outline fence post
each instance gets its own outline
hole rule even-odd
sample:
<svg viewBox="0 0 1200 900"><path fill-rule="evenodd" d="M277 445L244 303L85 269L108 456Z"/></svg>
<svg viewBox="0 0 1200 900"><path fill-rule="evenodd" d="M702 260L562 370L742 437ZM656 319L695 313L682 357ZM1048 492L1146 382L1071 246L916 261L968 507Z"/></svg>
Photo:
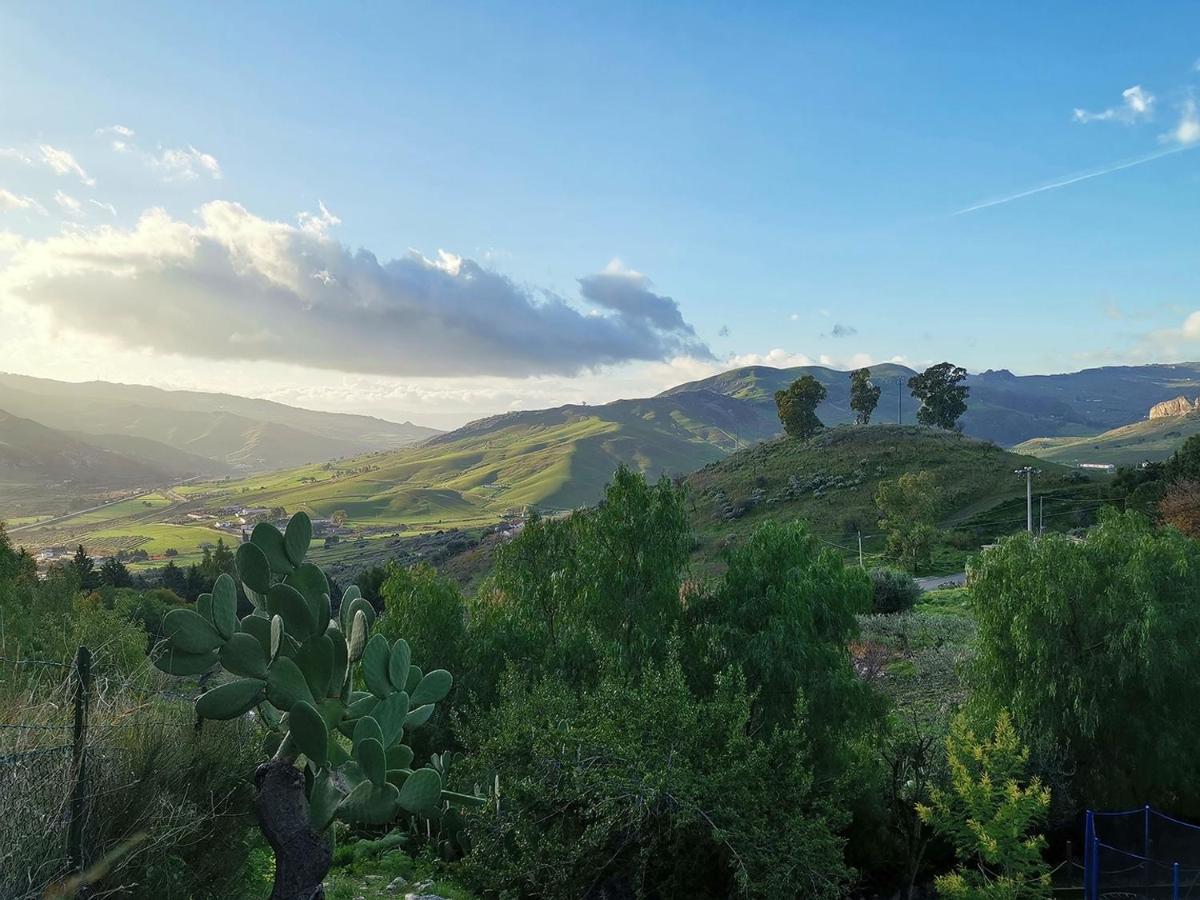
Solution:
<svg viewBox="0 0 1200 900"><path fill-rule="evenodd" d="M1091 864L1092 868L1089 883L1090 890L1087 895L1091 900L1097 900L1099 893L1099 843L1098 838L1093 835L1092 841Z"/></svg>
<svg viewBox="0 0 1200 900"><path fill-rule="evenodd" d="M1178 862L1174 862L1172 868L1172 900L1179 900L1180 896L1180 866Z"/></svg>
<svg viewBox="0 0 1200 900"><path fill-rule="evenodd" d="M1145 876L1144 879L1145 893L1148 898L1150 896L1152 881L1150 848L1150 807L1147 803L1144 807L1144 827L1143 864Z"/></svg>
<svg viewBox="0 0 1200 900"><path fill-rule="evenodd" d="M1091 900L1091 876L1093 860L1094 822L1093 811L1089 809L1086 813L1085 824L1085 832L1083 845L1084 857L1084 873L1083 877L1084 893L1084 900Z"/></svg>
<svg viewBox="0 0 1200 900"><path fill-rule="evenodd" d="M72 769L73 783L70 801L70 818L68 836L68 850L72 871L79 873L84 869L83 837L87 795L87 734L91 679L91 655L88 647L80 646L76 654L74 668L74 687L73 696L74 718Z"/></svg>

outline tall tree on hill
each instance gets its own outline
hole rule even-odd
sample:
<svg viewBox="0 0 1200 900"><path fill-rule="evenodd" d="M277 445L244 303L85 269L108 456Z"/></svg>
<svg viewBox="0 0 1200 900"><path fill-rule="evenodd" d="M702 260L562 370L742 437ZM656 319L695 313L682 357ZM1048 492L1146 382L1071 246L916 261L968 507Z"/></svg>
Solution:
<svg viewBox="0 0 1200 900"><path fill-rule="evenodd" d="M856 423L863 425L869 424L870 418L877 406L881 393L881 388L873 384L870 379L870 369L865 367L850 372L850 408L856 413Z"/></svg>
<svg viewBox="0 0 1200 900"><path fill-rule="evenodd" d="M778 414L787 436L797 438L807 438L825 426L816 415L816 409L825 398L827 392L825 386L811 375L806 375L794 381L786 390L780 390L775 393Z"/></svg>
<svg viewBox="0 0 1200 900"><path fill-rule="evenodd" d="M967 376L966 369L943 362L927 368L924 372L909 379L908 384L913 396L922 402L917 414L919 424L953 430L958 419L967 409L966 399L970 390L960 384Z"/></svg>
<svg viewBox="0 0 1200 900"><path fill-rule="evenodd" d="M93 560L86 552L83 545L79 545L71 563L71 567L79 581L80 588L84 591L89 592L94 590L98 587L100 582L99 577L95 570L95 565Z"/></svg>

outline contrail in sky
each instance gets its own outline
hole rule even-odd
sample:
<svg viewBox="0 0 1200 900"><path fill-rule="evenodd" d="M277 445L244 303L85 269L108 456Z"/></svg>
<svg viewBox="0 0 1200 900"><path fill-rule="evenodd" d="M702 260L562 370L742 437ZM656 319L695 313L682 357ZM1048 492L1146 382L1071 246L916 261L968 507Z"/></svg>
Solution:
<svg viewBox="0 0 1200 900"><path fill-rule="evenodd" d="M1112 165L1074 175L1027 190L1000 198L987 201L958 210L951 215L957 216L1004 204L1043 192L1053 190L1150 162L1166 156L1193 149L1200 146L1200 142L1174 147Z"/></svg>

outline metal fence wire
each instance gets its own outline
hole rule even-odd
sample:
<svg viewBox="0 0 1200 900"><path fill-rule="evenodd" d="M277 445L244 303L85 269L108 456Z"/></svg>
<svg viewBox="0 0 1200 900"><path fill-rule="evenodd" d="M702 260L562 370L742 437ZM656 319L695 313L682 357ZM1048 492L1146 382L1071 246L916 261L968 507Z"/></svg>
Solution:
<svg viewBox="0 0 1200 900"><path fill-rule="evenodd" d="M4 900L31 900L45 896L46 889L97 862L97 834L93 816L99 804L122 791L137 790L137 784L124 784L129 772L127 738L134 728L193 729L190 697L153 690L142 695L132 684L121 684L123 701L136 696L143 712L149 703L166 701L180 713L175 717L130 716L128 722L108 714L95 723L97 685L93 682L90 650L80 647L73 665L43 670L48 677L40 677L27 709L37 721L0 722L0 897ZM52 665L38 660L1 660L11 674L23 665L43 667ZM101 693L114 687L100 680Z"/></svg>
<svg viewBox="0 0 1200 900"><path fill-rule="evenodd" d="M1181 820L1147 805L1138 809L1112 812L1088 811L1085 822L1084 863L1084 900L1139 898L1169 900L1200 899L1200 826Z"/></svg>

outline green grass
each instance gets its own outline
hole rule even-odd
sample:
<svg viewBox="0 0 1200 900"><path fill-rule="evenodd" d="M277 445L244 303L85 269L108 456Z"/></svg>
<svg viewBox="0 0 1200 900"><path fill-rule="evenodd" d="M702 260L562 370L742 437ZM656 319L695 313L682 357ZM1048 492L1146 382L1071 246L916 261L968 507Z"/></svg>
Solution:
<svg viewBox="0 0 1200 900"><path fill-rule="evenodd" d="M1002 517L1006 534L1024 525L1008 512L1006 504L1024 504L1024 482L1013 470L1037 461L958 434L910 426L874 425L828 428L810 440L779 439L765 442L701 469L687 479L692 522L698 536L701 570L715 571L723 548L743 540L760 522L806 520L819 537L843 549L848 559L857 559L857 534L862 531L867 565L885 563L875 498L880 482L908 472L929 471L936 479L941 527L960 530L993 516ZM957 546L943 544L936 550L932 575L961 571L967 559L990 534L967 534ZM1040 464L1039 491L1078 491L1077 475L1059 466ZM814 476L843 479L841 486L789 492L793 477L803 483ZM728 521L721 512L723 504L739 505L752 501L756 489L763 497L742 516Z"/></svg>
<svg viewBox="0 0 1200 900"><path fill-rule="evenodd" d="M1166 460L1188 437L1200 433L1200 413L1140 421L1093 436L1081 437L1035 438L1025 442L1014 449L1051 461L1069 465L1084 463L1111 464L1117 466L1133 466L1147 460L1154 461Z"/></svg>

